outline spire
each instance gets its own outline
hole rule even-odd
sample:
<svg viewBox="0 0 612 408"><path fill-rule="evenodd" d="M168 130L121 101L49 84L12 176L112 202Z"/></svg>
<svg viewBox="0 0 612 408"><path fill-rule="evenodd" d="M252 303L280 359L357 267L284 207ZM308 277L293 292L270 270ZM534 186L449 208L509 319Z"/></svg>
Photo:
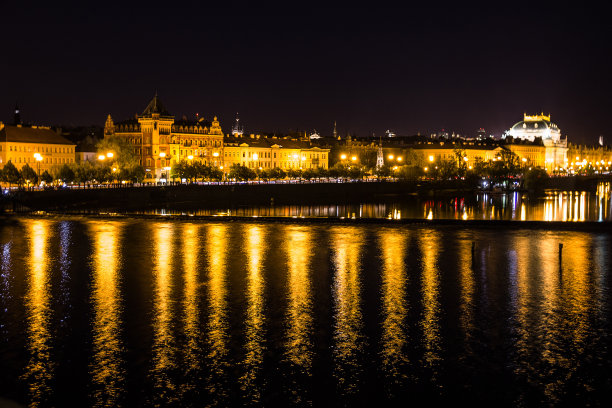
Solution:
<svg viewBox="0 0 612 408"><path fill-rule="evenodd" d="M22 123L20 115L20 110L17 103L16 103L15 107L14 116L14 124L15 126L20 125L22 125Z"/></svg>
<svg viewBox="0 0 612 408"><path fill-rule="evenodd" d="M110 114L108 114L105 124L104 129L104 134L105 136L114 134L114 123L112 118Z"/></svg>
<svg viewBox="0 0 612 408"><path fill-rule="evenodd" d="M336 140L338 137L337 129L336 122L337 121L334 121L333 132L333 136Z"/></svg>
<svg viewBox="0 0 612 408"><path fill-rule="evenodd" d="M157 91L156 91L154 96L147 106L143 112L142 116L150 116L153 114L157 114L161 116L172 116L166 109L159 99Z"/></svg>
<svg viewBox="0 0 612 408"><path fill-rule="evenodd" d="M240 121L238 111L236 114L234 126L232 128L232 132L231 132L233 136L241 136L245 133L244 132L243 126L240 125Z"/></svg>

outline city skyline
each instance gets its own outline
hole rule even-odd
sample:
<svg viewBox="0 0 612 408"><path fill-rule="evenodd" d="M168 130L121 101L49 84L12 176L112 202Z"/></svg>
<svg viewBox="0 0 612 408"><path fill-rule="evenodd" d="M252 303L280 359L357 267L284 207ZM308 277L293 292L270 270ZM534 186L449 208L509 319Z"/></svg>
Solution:
<svg viewBox="0 0 612 408"><path fill-rule="evenodd" d="M382 135L388 128L399 135L427 134L444 129L471 136L480 128L498 137L520 119L523 113L548 113L572 142L596 144L600 135L609 143L610 135L606 119L612 85L607 73L612 66L610 47L606 40L610 27L603 14L588 8L533 9L516 6L503 9L471 8L429 8L422 6L408 10L351 8L301 9L243 6L230 9L219 6L203 9L185 3L169 9L106 4L97 10L75 7L68 10L37 8L25 11L21 5L11 4L6 6L9 15L28 16L9 20L4 26L3 50L12 57L0 69L4 81L0 119L10 124L15 101L22 107L24 122L54 125L102 125L108 113L121 120L140 113L156 90L176 117L201 115L209 119L216 115L227 134L238 111L248 133L260 131L279 132L297 130L330 134L335 120L340 134Z"/></svg>

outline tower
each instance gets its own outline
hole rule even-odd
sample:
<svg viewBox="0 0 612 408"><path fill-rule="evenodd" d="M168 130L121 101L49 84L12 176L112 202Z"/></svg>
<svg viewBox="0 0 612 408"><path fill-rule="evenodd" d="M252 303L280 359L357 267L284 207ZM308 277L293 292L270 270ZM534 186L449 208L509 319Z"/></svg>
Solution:
<svg viewBox="0 0 612 408"><path fill-rule="evenodd" d="M244 131L243 127L240 124L239 119L239 115L237 111L234 125L232 128L232 135L237 137L243 135Z"/></svg>
<svg viewBox="0 0 612 408"><path fill-rule="evenodd" d="M22 125L22 123L20 115L20 111L17 102L15 106L14 117L14 124L15 126L20 125Z"/></svg>
<svg viewBox="0 0 612 408"><path fill-rule="evenodd" d="M110 114L107 117L104 128L104 136L112 136L114 133L114 123L112 118Z"/></svg>
<svg viewBox="0 0 612 408"><path fill-rule="evenodd" d="M379 146L377 154L376 168L379 169L383 167L384 165L384 160L382 144L382 141L379 137Z"/></svg>
<svg viewBox="0 0 612 408"><path fill-rule="evenodd" d="M338 139L338 135L337 130L336 121L334 121L333 131L333 135L334 139Z"/></svg>

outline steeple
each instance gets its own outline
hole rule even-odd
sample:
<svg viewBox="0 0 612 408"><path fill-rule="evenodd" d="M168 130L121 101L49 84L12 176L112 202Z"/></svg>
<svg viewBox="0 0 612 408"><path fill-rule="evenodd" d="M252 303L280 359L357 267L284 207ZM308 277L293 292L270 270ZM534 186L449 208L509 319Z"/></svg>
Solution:
<svg viewBox="0 0 612 408"><path fill-rule="evenodd" d="M376 168L379 169L383 167L384 165L384 158L383 154L382 141L381 137L379 137L379 147L377 153L377 157Z"/></svg>
<svg viewBox="0 0 612 408"><path fill-rule="evenodd" d="M22 125L22 123L20 115L20 110L17 103L16 103L15 107L14 116L14 124L15 126L20 125Z"/></svg>
<svg viewBox="0 0 612 408"><path fill-rule="evenodd" d="M240 125L240 121L238 111L236 114L234 126L232 128L232 132L231 132L233 136L242 136L244 132L243 126Z"/></svg>
<svg viewBox="0 0 612 408"><path fill-rule="evenodd" d="M111 135L115 134L114 133L114 123L110 114L107 117L105 124L104 131L104 136Z"/></svg>
<svg viewBox="0 0 612 408"><path fill-rule="evenodd" d="M337 130L336 121L334 121L333 131L333 135L334 139L338 139L338 135Z"/></svg>

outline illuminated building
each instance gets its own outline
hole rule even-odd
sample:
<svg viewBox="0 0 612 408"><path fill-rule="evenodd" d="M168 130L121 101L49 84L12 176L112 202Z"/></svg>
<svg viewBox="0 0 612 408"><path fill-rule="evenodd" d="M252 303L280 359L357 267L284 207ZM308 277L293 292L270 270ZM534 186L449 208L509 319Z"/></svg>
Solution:
<svg viewBox="0 0 612 408"><path fill-rule="evenodd" d="M17 123L14 125L6 125L0 121L0 169L10 160L19 171L26 163L38 172L50 171L53 166L75 163L75 144L63 137L57 132L48 127L42 126L28 126ZM18 119L18 110L15 117ZM38 162L37 157L41 159Z"/></svg>
<svg viewBox="0 0 612 408"><path fill-rule="evenodd" d="M253 134L251 138L226 138L224 143L223 156L224 168L227 172L231 166L236 164L255 169L259 168L266 169L274 168L289 169L301 169L328 168L329 149L310 146L307 142L289 139L267 138L255 137Z"/></svg>
<svg viewBox="0 0 612 408"><path fill-rule="evenodd" d="M530 115L524 114L524 119L511 127L502 137L507 142L506 147L523 159L523 157L530 166L543 167L550 172L567 168L568 163L567 156L567 137L563 140L560 130L555 123L550 121L550 115Z"/></svg>
<svg viewBox="0 0 612 408"><path fill-rule="evenodd" d="M568 155L569 167L575 171L579 170L582 167L589 168L589 167L598 172L607 172L612 170L612 149L608 146L597 146L575 145L570 143L568 147Z"/></svg>
<svg viewBox="0 0 612 408"><path fill-rule="evenodd" d="M125 140L132 146L134 154L139 158L139 163L145 168L148 178L160 178L166 173L166 169L176 163L183 160L193 160L219 167L223 165L220 159L223 149L223 134L220 124L215 116L209 123L199 116L194 120L176 120L161 103L157 94L153 98L142 113L134 118L115 123L109 114L105 123L104 136L117 136Z"/></svg>

